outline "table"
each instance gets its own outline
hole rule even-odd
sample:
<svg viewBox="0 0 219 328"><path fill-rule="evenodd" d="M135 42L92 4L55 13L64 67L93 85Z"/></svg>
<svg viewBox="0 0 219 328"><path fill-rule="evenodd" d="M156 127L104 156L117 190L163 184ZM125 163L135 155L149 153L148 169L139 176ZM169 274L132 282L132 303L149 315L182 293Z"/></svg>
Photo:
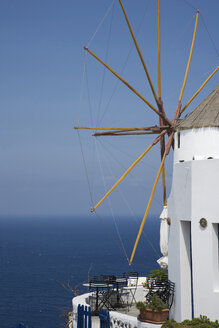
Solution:
<svg viewBox="0 0 219 328"><path fill-rule="evenodd" d="M88 287L89 287L89 291L91 289L95 289L96 291L96 296L95 309L94 314L98 314L99 312L99 308L103 305L104 305L108 308L109 308L110 302L109 298L111 294L110 293L110 287L114 286L113 285L108 283L101 283L95 282L91 282L89 283L84 283L83 286ZM103 291L101 294L104 296L100 303L99 300L100 290L102 290ZM106 290L106 293L103 292Z"/></svg>
<svg viewBox="0 0 219 328"><path fill-rule="evenodd" d="M127 290L131 295L131 299L130 304L127 300L128 305L131 306L132 306L133 302L136 302L135 296L136 288L137 290L137 285L135 286L128 286L124 287L124 290Z"/></svg>

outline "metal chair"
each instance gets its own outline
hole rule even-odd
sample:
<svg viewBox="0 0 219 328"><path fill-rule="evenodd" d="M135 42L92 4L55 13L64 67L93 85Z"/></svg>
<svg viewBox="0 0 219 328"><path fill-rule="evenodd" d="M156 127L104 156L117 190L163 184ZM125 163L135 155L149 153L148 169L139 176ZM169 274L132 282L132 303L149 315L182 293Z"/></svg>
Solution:
<svg viewBox="0 0 219 328"><path fill-rule="evenodd" d="M170 280L166 280L159 282L158 282L153 278L149 278L148 283L149 291L147 295L146 296L146 301L149 303L151 299L151 298L155 293L163 302L168 304L168 308L170 309L173 303L174 293L175 287L175 283L171 282Z"/></svg>

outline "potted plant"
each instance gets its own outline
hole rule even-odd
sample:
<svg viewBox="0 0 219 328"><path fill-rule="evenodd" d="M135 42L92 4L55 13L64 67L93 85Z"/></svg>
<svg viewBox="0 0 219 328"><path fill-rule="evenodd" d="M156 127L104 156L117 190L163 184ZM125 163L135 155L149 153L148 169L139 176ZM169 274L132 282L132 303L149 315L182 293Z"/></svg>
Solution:
<svg viewBox="0 0 219 328"><path fill-rule="evenodd" d="M166 281L168 281L168 276L164 269L160 270L153 270L149 276L144 286L144 287L148 289L148 293L147 293L145 302L137 302L136 305L140 312L139 319L140 321L152 323L156 324L160 324L167 320L168 314L169 312L168 303L162 300L162 294L164 286Z"/></svg>
<svg viewBox="0 0 219 328"><path fill-rule="evenodd" d="M144 287L149 289L153 288L153 285L156 284L160 284L168 280L168 275L164 269L159 269L161 270L152 270L148 277L148 278L145 284L144 283Z"/></svg>
<svg viewBox="0 0 219 328"><path fill-rule="evenodd" d="M167 320L168 315L169 311L167 303L164 303L160 298L160 297L155 294L151 297L151 298L150 302L138 302L137 301L136 306L140 311L139 320L145 322L157 324L160 324Z"/></svg>

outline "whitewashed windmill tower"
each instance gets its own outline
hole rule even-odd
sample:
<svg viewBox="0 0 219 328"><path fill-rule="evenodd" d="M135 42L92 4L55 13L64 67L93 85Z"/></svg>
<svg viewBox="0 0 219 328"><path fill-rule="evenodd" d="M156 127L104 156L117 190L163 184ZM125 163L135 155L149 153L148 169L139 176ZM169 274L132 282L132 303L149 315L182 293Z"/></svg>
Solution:
<svg viewBox="0 0 219 328"><path fill-rule="evenodd" d="M173 176L171 193L168 202L168 215L171 219L171 224L169 230L169 278L176 283L175 300L172 310L171 316L178 321L206 314L212 320L219 319L219 256L218 252L219 246L219 85L215 90L185 118L179 122L176 129Z"/></svg>

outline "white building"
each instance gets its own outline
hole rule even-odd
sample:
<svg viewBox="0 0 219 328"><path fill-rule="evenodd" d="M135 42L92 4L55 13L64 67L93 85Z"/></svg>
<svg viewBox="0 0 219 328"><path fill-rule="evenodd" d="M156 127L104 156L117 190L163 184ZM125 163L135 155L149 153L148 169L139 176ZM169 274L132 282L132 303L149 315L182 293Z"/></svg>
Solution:
<svg viewBox="0 0 219 328"><path fill-rule="evenodd" d="M218 252L219 244L218 240L219 230L219 85L210 95L176 126L174 158L172 187L168 202L168 215L171 220L169 231L169 279L175 283L175 298L171 313L171 317L178 321L206 315L212 320L219 319L219 257Z"/></svg>

